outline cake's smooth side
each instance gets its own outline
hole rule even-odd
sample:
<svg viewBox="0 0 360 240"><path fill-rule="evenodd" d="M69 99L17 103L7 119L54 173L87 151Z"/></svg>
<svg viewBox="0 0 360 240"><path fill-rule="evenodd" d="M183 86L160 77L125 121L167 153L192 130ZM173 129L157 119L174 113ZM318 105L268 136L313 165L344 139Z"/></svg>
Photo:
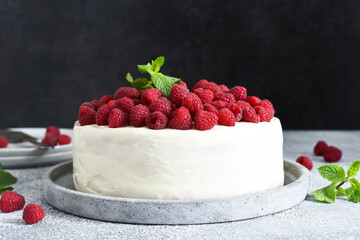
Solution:
<svg viewBox="0 0 360 240"><path fill-rule="evenodd" d="M212 129L207 131L191 130L176 130L172 129L152 130L146 127L140 128L129 127L117 128L111 128L95 125L81 126L76 122L74 127L73 140L73 159L75 188L79 191L102 195L130 198L153 199L202 199L232 196L263 191L282 186L284 181L283 162L283 138L281 124L278 118L273 118L271 122L254 123L238 122L235 127L216 126Z"/></svg>

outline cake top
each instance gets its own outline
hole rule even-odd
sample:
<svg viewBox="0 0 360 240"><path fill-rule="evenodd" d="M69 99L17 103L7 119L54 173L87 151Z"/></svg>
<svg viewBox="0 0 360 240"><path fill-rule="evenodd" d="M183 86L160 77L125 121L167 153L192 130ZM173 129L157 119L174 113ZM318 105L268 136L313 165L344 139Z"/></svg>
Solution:
<svg viewBox="0 0 360 240"><path fill-rule="evenodd" d="M89 102L85 102L80 106L78 119L81 126L95 124L100 126L107 125L111 128L115 128L128 126L141 127L146 126L151 129L161 129L168 128L186 130L193 128L200 130L210 130L217 124L232 127L237 122L241 121L253 123L265 122L269 122L274 116L275 111L270 101L266 99L262 100L255 96L247 96L247 88L240 86L236 86L230 89L226 86L217 84L203 79L196 83L190 92L186 83L179 78L173 77L160 73L160 69L163 65L165 61L164 57L158 57L157 59L145 65L137 65L141 74L148 73L152 79L140 78L134 80L130 73L126 74L126 78L133 87L122 87L116 90L115 95L105 95L99 100L96 99Z"/></svg>

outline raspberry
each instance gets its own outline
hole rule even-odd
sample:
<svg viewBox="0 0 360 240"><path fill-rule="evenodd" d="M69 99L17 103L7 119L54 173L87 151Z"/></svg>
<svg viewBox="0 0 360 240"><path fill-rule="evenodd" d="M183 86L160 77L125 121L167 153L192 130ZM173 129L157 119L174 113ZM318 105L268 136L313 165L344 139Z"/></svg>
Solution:
<svg viewBox="0 0 360 240"><path fill-rule="evenodd" d="M60 134L60 131L57 127L53 126L48 126L46 130L46 133L50 133L51 134L57 138Z"/></svg>
<svg viewBox="0 0 360 240"><path fill-rule="evenodd" d="M208 130L212 128L216 125L218 120L218 116L214 113L201 110L200 110L196 112L194 116L194 123L195 127L199 130Z"/></svg>
<svg viewBox="0 0 360 240"><path fill-rule="evenodd" d="M115 100L125 97L127 97L131 99L138 99L140 96L140 94L138 90L134 88L130 87L121 87L115 92L114 97Z"/></svg>
<svg viewBox="0 0 360 240"><path fill-rule="evenodd" d="M250 97L246 97L245 101L249 102L251 105L253 107L259 104L261 101L258 97L254 96L248 96Z"/></svg>
<svg viewBox="0 0 360 240"><path fill-rule="evenodd" d="M183 101L181 105L188 109L191 113L195 112L199 110L202 110L204 106L203 105L200 98L194 93L189 93Z"/></svg>
<svg viewBox="0 0 360 240"><path fill-rule="evenodd" d="M187 89L187 84L183 81L181 79L180 84L180 85Z"/></svg>
<svg viewBox="0 0 360 240"><path fill-rule="evenodd" d="M313 168L313 164L310 158L306 156L301 156L297 158L296 162L304 166L309 170L311 170Z"/></svg>
<svg viewBox="0 0 360 240"><path fill-rule="evenodd" d="M25 204L25 198L21 195L15 192L7 190L8 191L4 191L1 195L0 206L0 210L7 213L12 212L19 210L23 208Z"/></svg>
<svg viewBox="0 0 360 240"><path fill-rule="evenodd" d="M210 104L204 104L204 111L212 112L216 114L217 115L218 115L218 111L217 108Z"/></svg>
<svg viewBox="0 0 360 240"><path fill-rule="evenodd" d="M98 100L96 99L95 99L90 102L98 106L99 104Z"/></svg>
<svg viewBox="0 0 360 240"><path fill-rule="evenodd" d="M135 106L134 106L130 113L129 119L130 121L130 125L134 126L135 127L141 127L146 125L145 121L148 116L150 113L150 112L147 106L140 104Z"/></svg>
<svg viewBox="0 0 360 240"><path fill-rule="evenodd" d="M81 106L79 112L78 119L81 126L95 124L96 111L92 108L88 106Z"/></svg>
<svg viewBox="0 0 360 240"><path fill-rule="evenodd" d="M154 129L156 130L165 128L167 124L168 120L167 116L163 113L159 111L157 111L150 113L150 114L146 119L146 124L150 129Z"/></svg>
<svg viewBox="0 0 360 240"><path fill-rule="evenodd" d="M235 126L236 121L235 116L228 108L224 108L220 110L219 109L218 118L218 124L226 126Z"/></svg>
<svg viewBox="0 0 360 240"><path fill-rule="evenodd" d="M256 106L253 108L260 117L260 122L270 122L272 118L272 117L266 108L265 108L261 106Z"/></svg>
<svg viewBox="0 0 360 240"><path fill-rule="evenodd" d="M143 104L148 105L149 105L160 97L164 96L163 95L163 93L159 90L155 88L150 88L152 89L146 89L146 90L142 92L141 101Z"/></svg>
<svg viewBox="0 0 360 240"><path fill-rule="evenodd" d="M168 124L168 127L175 129L177 129L186 130L191 128L192 122L191 116L189 110L184 107L181 107L177 109L171 114L172 117Z"/></svg>
<svg viewBox="0 0 360 240"><path fill-rule="evenodd" d="M269 100L265 99L261 101L258 105L265 107L269 112L271 116L271 118L274 117L275 112L274 108L272 104Z"/></svg>
<svg viewBox="0 0 360 240"><path fill-rule="evenodd" d="M330 147L327 147L324 153L324 160L327 162L336 162L340 160L342 155L342 151L339 149L333 146L328 146Z"/></svg>
<svg viewBox="0 0 360 240"><path fill-rule="evenodd" d="M106 104L102 106L101 106L98 111L97 111L95 120L96 124L100 126L103 125L108 125L108 117L111 110L109 106Z"/></svg>
<svg viewBox="0 0 360 240"><path fill-rule="evenodd" d="M237 105L243 109L247 107L251 108L251 104L247 102L242 100L238 100L236 103Z"/></svg>
<svg viewBox="0 0 360 240"><path fill-rule="evenodd" d="M177 106L181 106L182 102L189 93L189 90L180 85L176 84L175 83L171 90L169 100Z"/></svg>
<svg viewBox="0 0 360 240"><path fill-rule="evenodd" d="M215 96L217 93L221 93L222 91L221 89L216 83L212 82L208 82L205 87L202 88L204 89L212 91Z"/></svg>
<svg viewBox="0 0 360 240"><path fill-rule="evenodd" d="M209 90L205 90L201 88L196 88L198 89L195 89L193 93L195 93L201 100L203 104L209 103L213 100L214 96L214 94Z"/></svg>
<svg viewBox="0 0 360 240"><path fill-rule="evenodd" d="M246 88L240 86L236 86L229 90L229 92L233 94L236 100L236 101L241 100L245 100L247 96L247 92Z"/></svg>
<svg viewBox="0 0 360 240"><path fill-rule="evenodd" d="M314 151L315 155L322 156L324 155L324 153L326 150L328 146L325 141L318 141L315 147L314 146Z"/></svg>
<svg viewBox="0 0 360 240"><path fill-rule="evenodd" d="M95 110L96 111L97 111L99 107L98 104L99 103L89 102L85 102L81 104L81 108L83 106L88 106Z"/></svg>
<svg viewBox="0 0 360 240"><path fill-rule="evenodd" d="M8 141L5 137L1 136L0 137L0 148L6 148L8 145Z"/></svg>
<svg viewBox="0 0 360 240"><path fill-rule="evenodd" d="M116 101L117 100L111 100L106 104L108 105L110 109L112 109Z"/></svg>
<svg viewBox="0 0 360 240"><path fill-rule="evenodd" d="M199 88L203 88L203 89L207 86L208 82L207 80L203 79L201 80L195 84L196 85L192 88L192 92L194 92L195 89Z"/></svg>
<svg viewBox="0 0 360 240"><path fill-rule="evenodd" d="M58 138L54 136L54 135L50 133L46 133L44 138L42 140L42 144L44 144L50 146L56 146L57 144Z"/></svg>
<svg viewBox="0 0 360 240"><path fill-rule="evenodd" d="M226 103L224 101L218 100L219 101L215 101L211 102L211 106L212 105L218 110L222 109L226 107Z"/></svg>
<svg viewBox="0 0 360 240"><path fill-rule="evenodd" d="M172 106L171 108L172 103L165 97L160 97L160 98L156 100L150 104L149 109L151 113L154 112L158 111L161 112L167 116L169 116L172 110Z"/></svg>
<svg viewBox="0 0 360 240"><path fill-rule="evenodd" d="M133 108L135 104L134 105L134 101L127 97L123 97L115 101L114 106L114 108L117 108L127 113L130 113L131 109Z"/></svg>
<svg viewBox="0 0 360 240"><path fill-rule="evenodd" d="M139 99L133 99L131 100L135 103L133 104L136 105L141 104L141 100Z"/></svg>
<svg viewBox="0 0 360 240"><path fill-rule="evenodd" d="M223 85L219 85L220 89L224 92L228 92L229 90L229 89L226 85L222 84Z"/></svg>
<svg viewBox="0 0 360 240"><path fill-rule="evenodd" d="M100 107L105 104L106 104L110 101L114 99L113 98L111 95L104 95L99 101L99 105Z"/></svg>
<svg viewBox="0 0 360 240"><path fill-rule="evenodd" d="M229 93L219 92L221 93L217 93L214 97L215 102L216 100L220 100L225 102L228 103L235 102L235 99L233 94Z"/></svg>
<svg viewBox="0 0 360 240"><path fill-rule="evenodd" d="M246 122L259 123L260 121L260 116L256 114L256 112L253 108L249 107L247 107L243 109L243 113L242 120Z"/></svg>
<svg viewBox="0 0 360 240"><path fill-rule="evenodd" d="M27 224L34 224L39 222L45 217L45 213L43 209L39 205L30 203L26 206L23 213L23 218Z"/></svg>
<svg viewBox="0 0 360 240"><path fill-rule="evenodd" d="M129 123L129 114L117 108L115 108L111 110L111 111L108 118L109 128L115 128L127 126Z"/></svg>
<svg viewBox="0 0 360 240"><path fill-rule="evenodd" d="M242 108L235 103L228 103L226 106L234 115L237 122L241 120L242 119L242 115L243 111Z"/></svg>
<svg viewBox="0 0 360 240"><path fill-rule="evenodd" d="M67 135L63 134L60 134L58 138L58 142L60 146L61 145L70 144L71 142L71 137Z"/></svg>

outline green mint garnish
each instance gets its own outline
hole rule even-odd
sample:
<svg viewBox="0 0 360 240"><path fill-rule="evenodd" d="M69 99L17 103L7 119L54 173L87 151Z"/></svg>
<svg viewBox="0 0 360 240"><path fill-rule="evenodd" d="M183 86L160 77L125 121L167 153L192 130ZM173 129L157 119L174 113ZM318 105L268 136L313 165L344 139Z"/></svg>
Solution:
<svg viewBox="0 0 360 240"><path fill-rule="evenodd" d="M335 202L337 195L346 195L348 201L354 202L356 203L360 202L360 182L355 178L354 178L359 170L360 166L360 161L354 161L349 168L347 172L347 177L345 174L345 170L341 166L336 164L326 165L319 167L318 170L321 176L328 180L332 182L331 184L326 187L317 190L312 193L317 200L321 202L331 203ZM347 182L352 186L344 190L341 186Z"/></svg>
<svg viewBox="0 0 360 240"><path fill-rule="evenodd" d="M9 186L11 185L15 183L16 183L17 179L8 172L4 171L2 171L2 166L0 162L0 194L5 191L8 190L13 190L13 187Z"/></svg>
<svg viewBox="0 0 360 240"><path fill-rule="evenodd" d="M161 56L150 62L145 65L138 65L138 69L140 73L145 74L143 73L147 73L150 75L151 81L146 78L139 78L133 81L133 77L129 73L125 76L129 83L131 83L134 88L138 90L143 90L155 87L161 91L164 95L164 96L168 98L174 83L180 83L181 79L165 75L159 72L161 67L165 64L165 58Z"/></svg>

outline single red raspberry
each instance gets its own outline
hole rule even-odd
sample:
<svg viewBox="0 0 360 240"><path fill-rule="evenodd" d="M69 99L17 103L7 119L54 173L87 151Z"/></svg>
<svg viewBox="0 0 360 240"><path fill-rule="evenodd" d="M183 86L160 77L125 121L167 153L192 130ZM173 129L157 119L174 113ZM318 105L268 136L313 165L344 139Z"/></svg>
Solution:
<svg viewBox="0 0 360 240"><path fill-rule="evenodd" d="M193 88L192 87L192 91L193 93L195 89L199 88L203 88L203 89L207 86L208 82L207 80L203 79L201 80L195 84Z"/></svg>
<svg viewBox="0 0 360 240"><path fill-rule="evenodd" d="M187 84L183 81L181 79L180 84L180 85L186 88L187 90Z"/></svg>
<svg viewBox="0 0 360 240"><path fill-rule="evenodd" d="M201 100L203 104L209 103L213 101L214 96L213 92L209 90L205 90L201 88L196 88L198 89L195 89L193 93L195 93Z"/></svg>
<svg viewBox="0 0 360 240"><path fill-rule="evenodd" d="M324 155L324 153L326 150L328 146L325 141L318 141L314 148L314 151L315 155L322 156Z"/></svg>
<svg viewBox="0 0 360 240"><path fill-rule="evenodd" d="M228 92L229 90L229 89L226 85L222 84L223 85L219 85L220 89L224 92Z"/></svg>
<svg viewBox="0 0 360 240"><path fill-rule="evenodd" d="M216 114L217 115L218 115L218 111L217 108L210 104L204 104L204 111L212 112Z"/></svg>
<svg viewBox="0 0 360 240"><path fill-rule="evenodd" d="M171 90L169 100L177 106L181 106L182 102L189 93L189 90L180 85L176 84L175 83Z"/></svg>
<svg viewBox="0 0 360 240"><path fill-rule="evenodd" d="M217 93L214 97L215 102L216 101L219 100L223 101L227 103L235 102L235 99L233 94L229 93L219 92L221 93Z"/></svg>
<svg viewBox="0 0 360 240"><path fill-rule="evenodd" d="M184 130L190 129L192 125L192 119L189 110L184 107L181 107L177 109L171 114L171 119L168 123L168 127L170 128Z"/></svg>
<svg viewBox="0 0 360 240"><path fill-rule="evenodd" d="M99 107L98 104L99 103L89 102L85 102L81 104L81 108L83 106L88 106L92 108L96 111L97 111Z"/></svg>
<svg viewBox="0 0 360 240"><path fill-rule="evenodd" d="M194 93L189 93L183 101L181 105L188 109L190 113L197 112L195 111L202 110L204 108L203 103L202 103L200 98Z"/></svg>
<svg viewBox="0 0 360 240"><path fill-rule="evenodd" d="M216 101L211 102L211 106L212 105L218 110L220 110L226 107L226 103L224 101L218 100Z"/></svg>
<svg viewBox="0 0 360 240"><path fill-rule="evenodd" d="M243 112L242 108L235 103L229 103L225 106L234 114L235 118L235 119L238 123L242 118L242 114Z"/></svg>
<svg viewBox="0 0 360 240"><path fill-rule="evenodd" d="M202 88L208 90L209 90L213 92L214 96L215 95L222 92L221 88L215 83L213 82L208 82L205 87Z"/></svg>
<svg viewBox="0 0 360 240"><path fill-rule="evenodd" d="M7 138L6 138L2 136L0 136L0 148L6 148L8 146L8 142Z"/></svg>
<svg viewBox="0 0 360 240"><path fill-rule="evenodd" d="M260 121L260 117L253 108L249 107L247 107L243 109L243 112L242 121L255 123L259 123Z"/></svg>
<svg viewBox="0 0 360 240"><path fill-rule="evenodd" d="M111 110L111 108L106 104L104 105L102 105L97 112L96 115L95 121L97 125L101 126L102 125L108 125L108 120L109 114Z"/></svg>
<svg viewBox="0 0 360 240"><path fill-rule="evenodd" d="M111 100L106 104L108 105L110 109L112 109L116 101L117 100Z"/></svg>
<svg viewBox="0 0 360 240"><path fill-rule="evenodd" d="M104 95L99 101L99 106L101 106L108 103L109 101L113 100L113 97L110 95Z"/></svg>
<svg viewBox="0 0 360 240"><path fill-rule="evenodd" d="M133 100L127 97L123 97L121 98L116 100L114 104L114 108L117 108L127 113L130 113L131 110L135 105Z"/></svg>
<svg viewBox="0 0 360 240"><path fill-rule="evenodd" d="M125 97L127 97L131 99L139 99L140 95L139 91L137 89L130 87L121 87L115 92L114 97L115 100Z"/></svg>
<svg viewBox="0 0 360 240"><path fill-rule="evenodd" d="M56 137L58 137L60 135L60 131L57 127L53 126L48 126L46 129L46 133L49 133Z"/></svg>
<svg viewBox="0 0 360 240"><path fill-rule="evenodd" d="M45 213L41 206L31 203L26 206L23 213L23 218L27 224L34 224L39 222L45 217Z"/></svg>
<svg viewBox="0 0 360 240"><path fill-rule="evenodd" d="M115 128L127 126L129 123L129 114L117 108L115 108L111 110L111 111L108 118L109 128Z"/></svg>
<svg viewBox="0 0 360 240"><path fill-rule="evenodd" d="M201 110L200 110L196 112L194 116L194 124L197 130L207 130L211 129L216 125L218 120L218 116L214 113Z"/></svg>
<svg viewBox="0 0 360 240"><path fill-rule="evenodd" d="M269 113L267 109L259 105L260 106L256 106L253 108L260 117L260 122L270 122L272 118L271 114Z"/></svg>
<svg viewBox="0 0 360 240"><path fill-rule="evenodd" d="M328 146L330 147L327 147L324 153L324 160L327 162L336 162L340 160L342 155L342 151L339 149L333 146Z"/></svg>
<svg viewBox="0 0 360 240"><path fill-rule="evenodd" d="M164 96L162 92L156 88L152 88L150 89L146 89L146 90L142 92L141 99L142 104L149 106L147 105L149 105L156 100L161 97Z"/></svg>
<svg viewBox="0 0 360 240"><path fill-rule="evenodd" d="M271 118L274 117L275 112L274 108L272 104L268 99L265 99L261 101L258 105L265 107L269 112L271 116Z"/></svg>
<svg viewBox="0 0 360 240"><path fill-rule="evenodd" d="M42 140L42 144L44 144L50 146L56 146L57 144L58 138L54 136L54 135L50 133L46 133L44 138Z"/></svg>
<svg viewBox="0 0 360 240"><path fill-rule="evenodd" d="M251 107L250 103L247 102L242 100L238 100L236 103L237 105L243 109L247 107L251 108Z"/></svg>
<svg viewBox="0 0 360 240"><path fill-rule="evenodd" d="M169 116L172 110L172 103L165 97L160 97L160 98L156 100L150 104L149 109L151 113L154 112L158 111L161 112L167 116Z"/></svg>
<svg viewBox="0 0 360 240"><path fill-rule="evenodd" d="M218 118L218 123L219 125L230 126L235 126L236 121L235 116L228 108L224 108L220 110L219 109Z"/></svg>
<svg viewBox="0 0 360 240"><path fill-rule="evenodd" d="M236 101L241 100L245 100L247 96L247 92L246 88L240 86L236 86L229 90L229 92L233 94L236 100Z"/></svg>
<svg viewBox="0 0 360 240"><path fill-rule="evenodd" d="M159 111L157 111L150 113L150 114L146 119L146 125L151 129L156 129L154 130L163 129L167 126L168 120L167 116L163 113Z"/></svg>
<svg viewBox="0 0 360 240"><path fill-rule="evenodd" d="M301 156L297 158L296 162L304 166L309 170L311 170L313 168L313 164L310 158L306 156Z"/></svg>
<svg viewBox="0 0 360 240"><path fill-rule="evenodd" d="M0 206L0 210L7 213L12 212L19 210L23 208L25 204L25 198L21 195L15 192L7 190L8 191L4 191L1 195Z"/></svg>
<svg viewBox="0 0 360 240"><path fill-rule="evenodd" d="M88 106L81 106L79 112L78 119L81 126L95 124L96 111L92 108Z"/></svg>
<svg viewBox="0 0 360 240"><path fill-rule="evenodd" d="M147 106L140 104L135 106L134 106L130 113L129 119L130 121L130 125L136 127L141 127L146 125L145 120L146 122L146 119L150 113L150 112Z"/></svg>
<svg viewBox="0 0 360 240"><path fill-rule="evenodd" d="M60 134L58 138L58 142L60 146L61 145L70 144L71 142L71 137L65 134Z"/></svg>
<svg viewBox="0 0 360 240"><path fill-rule="evenodd" d="M95 99L90 102L97 105L99 105L99 103L97 99Z"/></svg>
<svg viewBox="0 0 360 240"><path fill-rule="evenodd" d="M250 97L246 97L245 101L249 102L251 105L253 107L257 105L261 102L261 99L257 98L259 97L253 96L248 96Z"/></svg>

